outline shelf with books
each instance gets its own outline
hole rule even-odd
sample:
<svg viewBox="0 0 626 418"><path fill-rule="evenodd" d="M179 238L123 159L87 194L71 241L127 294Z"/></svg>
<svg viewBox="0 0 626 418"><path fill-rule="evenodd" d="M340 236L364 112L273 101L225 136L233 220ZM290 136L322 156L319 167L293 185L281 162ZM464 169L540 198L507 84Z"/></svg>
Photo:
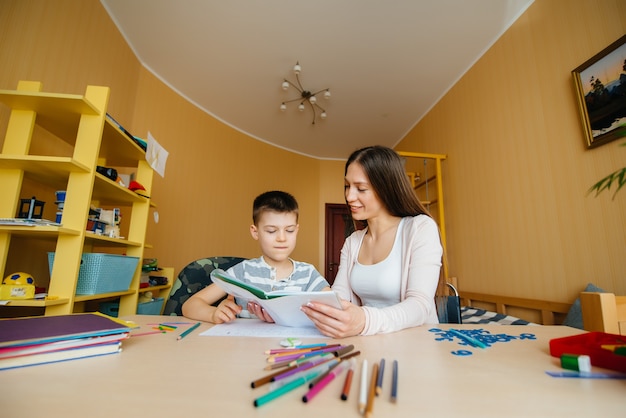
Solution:
<svg viewBox="0 0 626 418"><path fill-rule="evenodd" d="M124 315L136 313L141 268L137 268L131 280L128 291L112 294L75 295L82 253L97 249L142 259L145 246L145 235L151 203L149 199L96 172L97 165L133 172L136 180L149 191L152 185L152 169L145 159L145 151L131 138L110 120L106 112L110 92L108 87L88 86L84 95L44 93L40 82L21 81L16 90L0 90L0 102L9 107L11 111L0 156L0 218L12 218L23 195L45 195L50 197L41 200L50 201L56 191L63 189L66 193L60 225L31 226L13 225L0 225L0 272L3 277L14 270L25 271L34 268L22 254L29 251L28 240L48 240L45 246L52 247L32 256L46 258L45 251L55 251L55 261L50 271L34 271L44 283L49 276L48 293L60 302L37 301L12 301L6 306L44 306L46 315L57 315L79 312L83 301L120 297L120 314ZM120 208L124 222L122 238L114 238L91 233L85 228L91 207L107 209ZM35 149L54 149L55 155L40 155L30 150L33 143L40 144ZM7 258L12 255L19 255L7 263Z"/></svg>

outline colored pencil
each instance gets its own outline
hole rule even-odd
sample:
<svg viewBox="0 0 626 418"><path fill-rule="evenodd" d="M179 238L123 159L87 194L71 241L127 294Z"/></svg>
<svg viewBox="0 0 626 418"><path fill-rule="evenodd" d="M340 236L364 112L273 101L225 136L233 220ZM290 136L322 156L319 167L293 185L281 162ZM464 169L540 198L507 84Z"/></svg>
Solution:
<svg viewBox="0 0 626 418"><path fill-rule="evenodd" d="M391 398L391 403L396 403L397 399L398 379L398 362L399 361L395 360L393 361L392 376Z"/></svg>
<svg viewBox="0 0 626 418"><path fill-rule="evenodd" d="M376 385L376 396L379 396L382 392L383 377L384 373L385 364L385 360L383 357L380 362L378 370L378 373Z"/></svg>
<svg viewBox="0 0 626 418"><path fill-rule="evenodd" d="M177 338L177 340L180 340L184 338L201 325L201 324L202 323L198 322L192 326L185 331L180 334Z"/></svg>
<svg viewBox="0 0 626 418"><path fill-rule="evenodd" d="M283 355L277 355L268 357L267 362L271 363L280 362L288 360L295 360L308 357L319 355L324 353L337 351L345 346L337 345L339 346L332 346L316 349L306 352L293 354Z"/></svg>
<svg viewBox="0 0 626 418"><path fill-rule="evenodd" d="M372 367L372 372L368 396L365 410L365 414L364 414L366 418L370 418L372 416L373 412L374 401L376 396L376 388L378 373L379 363L374 363Z"/></svg>
<svg viewBox="0 0 626 418"><path fill-rule="evenodd" d="M360 391L358 405L359 413L364 414L366 406L367 400L367 369L368 365L366 359L364 359L362 365L360 387Z"/></svg>
<svg viewBox="0 0 626 418"><path fill-rule="evenodd" d="M294 350L313 349L318 348L322 348L328 346L328 344L326 343L318 343L320 344L316 344L302 345L291 348L287 348L271 349L265 351L265 354L270 355L289 352L293 352ZM339 345L341 344L337 344L335 345Z"/></svg>

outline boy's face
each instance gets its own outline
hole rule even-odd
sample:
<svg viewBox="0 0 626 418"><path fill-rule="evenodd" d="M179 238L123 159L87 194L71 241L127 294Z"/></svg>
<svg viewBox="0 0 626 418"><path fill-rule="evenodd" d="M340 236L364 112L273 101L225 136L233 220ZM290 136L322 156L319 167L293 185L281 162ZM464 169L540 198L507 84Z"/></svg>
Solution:
<svg viewBox="0 0 626 418"><path fill-rule="evenodd" d="M258 225L251 225L250 229L252 237L259 242L263 256L267 259L279 262L287 259L295 248L298 229L297 218L295 213L280 213L272 211L265 211L261 215L258 221Z"/></svg>

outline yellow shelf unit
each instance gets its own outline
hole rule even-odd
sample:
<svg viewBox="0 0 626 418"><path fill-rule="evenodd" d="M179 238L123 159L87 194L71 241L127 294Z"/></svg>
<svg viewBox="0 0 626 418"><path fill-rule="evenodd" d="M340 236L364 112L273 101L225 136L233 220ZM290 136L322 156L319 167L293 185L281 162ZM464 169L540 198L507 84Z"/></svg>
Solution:
<svg viewBox="0 0 626 418"><path fill-rule="evenodd" d="M65 314L80 311L84 301L120 297L120 315L130 315L136 312L147 223L151 204L150 199L140 196L96 172L97 165L120 168L131 168L136 174L135 179L149 191L152 186L153 171L145 159L145 152L105 116L110 92L108 87L88 86L84 95L44 93L40 82L20 81L16 90L0 90L0 101L11 109L0 160L0 218L10 218L15 216L22 192L23 179L27 179L51 190L67 190L61 226L39 226L29 227L4 225L0 226L0 272L5 272L12 237L30 240L55 240L55 260L50 277L48 293L53 299L44 301L12 300L7 306L45 307L45 315ZM140 262L128 291L94 295L75 295L82 253L95 248L108 249L113 253L122 253L139 258ZM85 230L90 207L94 203L110 207L123 207L123 222L128 222L128 233L124 240L95 235ZM30 150L36 125L68 144L72 150L70 156L31 155ZM46 257L46 254L33 254L33 257Z"/></svg>
<svg viewBox="0 0 626 418"><path fill-rule="evenodd" d="M446 229L444 207L444 199L442 179L442 161L446 159L448 155L442 154L438 154L398 151L398 154L406 160L405 167L414 189L420 200L427 208L436 220L439 226L442 244L444 250L443 267L444 278L449 279L449 274L448 265L446 256L447 250Z"/></svg>

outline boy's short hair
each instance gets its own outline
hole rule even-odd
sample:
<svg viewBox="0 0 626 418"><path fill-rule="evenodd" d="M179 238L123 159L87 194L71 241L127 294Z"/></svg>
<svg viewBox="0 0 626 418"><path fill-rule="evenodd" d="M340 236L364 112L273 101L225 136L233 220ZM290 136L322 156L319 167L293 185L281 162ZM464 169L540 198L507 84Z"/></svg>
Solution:
<svg viewBox="0 0 626 418"><path fill-rule="evenodd" d="M281 213L294 213L296 216L296 221L298 220L299 210L297 201L291 194L281 191L268 191L256 197L253 203L253 221L254 225L258 225L259 218L263 212L270 211Z"/></svg>

